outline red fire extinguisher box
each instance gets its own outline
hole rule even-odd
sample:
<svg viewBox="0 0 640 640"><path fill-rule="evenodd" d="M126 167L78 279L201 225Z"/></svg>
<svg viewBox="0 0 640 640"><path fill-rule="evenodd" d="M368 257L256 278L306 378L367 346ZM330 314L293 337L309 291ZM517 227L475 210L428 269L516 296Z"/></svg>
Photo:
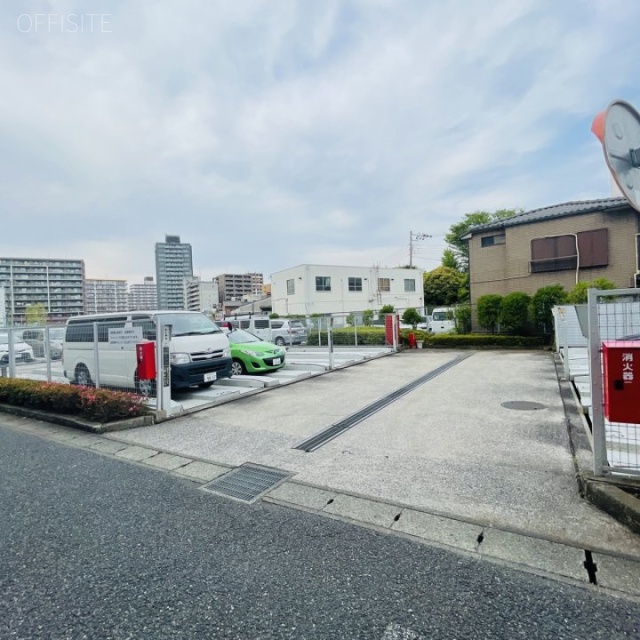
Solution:
<svg viewBox="0 0 640 640"><path fill-rule="evenodd" d="M156 375L155 348L155 342L136 343L137 369L137 375L140 380L150 380L155 379Z"/></svg>
<svg viewBox="0 0 640 640"><path fill-rule="evenodd" d="M602 342L604 385L604 392L605 416L610 422L640 423L640 340L623 340L619 341L611 340Z"/></svg>

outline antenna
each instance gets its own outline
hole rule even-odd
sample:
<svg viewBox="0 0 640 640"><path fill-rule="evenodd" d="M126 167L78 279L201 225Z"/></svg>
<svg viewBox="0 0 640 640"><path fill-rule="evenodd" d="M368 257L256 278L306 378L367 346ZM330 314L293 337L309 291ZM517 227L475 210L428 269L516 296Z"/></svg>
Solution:
<svg viewBox="0 0 640 640"><path fill-rule="evenodd" d="M602 143L606 162L615 182L630 205L640 212L640 114L632 105L622 100L614 100L609 105L606 110L597 114L593 121L591 130Z"/></svg>

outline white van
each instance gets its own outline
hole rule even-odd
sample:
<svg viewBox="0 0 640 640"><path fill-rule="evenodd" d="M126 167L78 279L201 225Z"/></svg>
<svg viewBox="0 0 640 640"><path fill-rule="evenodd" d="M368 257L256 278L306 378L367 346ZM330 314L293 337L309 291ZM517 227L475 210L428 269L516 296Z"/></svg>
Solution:
<svg viewBox="0 0 640 640"><path fill-rule="evenodd" d="M428 331L434 334L455 332L456 328L454 316L455 310L454 308L446 307L440 307L433 310L428 326Z"/></svg>
<svg viewBox="0 0 640 640"><path fill-rule="evenodd" d="M72 383L82 385L93 385L96 380L94 326L97 326L99 378L100 385L132 389L147 395L155 393L155 381L139 381L137 374L137 360L135 344L119 345L116 338L122 329L137 328L142 336L142 342L156 341L156 322L161 319L164 325L172 324L172 335L170 345L171 386L175 389L197 386L203 388L212 385L216 379L231 377L230 344L223 330L203 313L183 311L137 311L124 313L111 313L73 317L67 321L63 355L64 376Z"/></svg>
<svg viewBox="0 0 640 640"><path fill-rule="evenodd" d="M258 316L244 317L240 316L225 319L224 323L230 323L232 327L243 329L257 336L262 340L274 343L279 346L290 345L300 345L307 341L307 334L305 326L300 320L283 318L271 319L266 316Z"/></svg>

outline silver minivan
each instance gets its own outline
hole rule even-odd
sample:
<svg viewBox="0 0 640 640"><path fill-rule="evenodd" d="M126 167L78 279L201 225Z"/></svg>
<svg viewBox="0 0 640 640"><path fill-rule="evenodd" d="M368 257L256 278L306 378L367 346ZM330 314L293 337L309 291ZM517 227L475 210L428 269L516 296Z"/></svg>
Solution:
<svg viewBox="0 0 640 640"><path fill-rule="evenodd" d="M299 345L305 343L307 339L307 333L304 324L299 320L282 318L272 319L265 316L254 316L245 318L227 318L224 322L229 322L232 326L243 329L255 335L265 341L272 342L279 346L290 345Z"/></svg>

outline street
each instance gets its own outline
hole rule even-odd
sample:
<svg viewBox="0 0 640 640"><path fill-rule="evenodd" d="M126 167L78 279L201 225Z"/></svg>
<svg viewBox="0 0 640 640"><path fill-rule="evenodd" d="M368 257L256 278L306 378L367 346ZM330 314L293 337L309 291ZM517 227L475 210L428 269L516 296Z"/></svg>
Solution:
<svg viewBox="0 0 640 640"><path fill-rule="evenodd" d="M199 490L194 483L138 465L0 427L0 541L0 639L75 638L277 638L432 639L526 638L530 639L635 638L640 637L640 604L633 600L546 578L341 522L263 502L245 506Z"/></svg>

